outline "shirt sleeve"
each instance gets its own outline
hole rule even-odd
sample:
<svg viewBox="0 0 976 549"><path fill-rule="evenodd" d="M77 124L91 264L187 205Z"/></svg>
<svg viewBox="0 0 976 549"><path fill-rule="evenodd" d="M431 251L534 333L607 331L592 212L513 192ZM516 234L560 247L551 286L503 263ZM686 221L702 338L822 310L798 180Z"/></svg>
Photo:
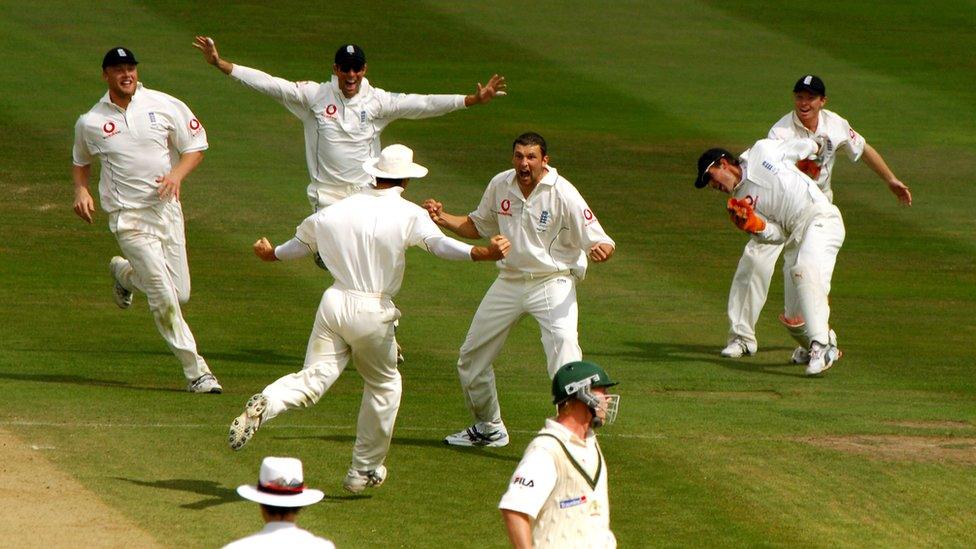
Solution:
<svg viewBox="0 0 976 549"><path fill-rule="evenodd" d="M470 261L473 260L471 253L473 246L441 234L436 236L431 236L424 241L425 245L429 252L442 259L460 261L466 260Z"/></svg>
<svg viewBox="0 0 976 549"><path fill-rule="evenodd" d="M294 82L281 78L272 76L259 70L235 64L230 75L246 87L267 95L280 103L298 117L310 108L309 96L307 88L311 86L317 87L317 84L309 82Z"/></svg>
<svg viewBox="0 0 976 549"><path fill-rule="evenodd" d="M209 147L205 129L186 104L176 98L168 97L172 105L174 129L170 136L172 144L180 154L205 150Z"/></svg>
<svg viewBox="0 0 976 549"><path fill-rule="evenodd" d="M841 118L841 130L843 133L843 140L837 144L837 148L845 150L849 159L853 162L857 162L863 153L866 143L863 137L851 127L847 120Z"/></svg>
<svg viewBox="0 0 976 549"><path fill-rule="evenodd" d="M379 89L374 89L374 93L379 105L376 117L390 119L404 118L409 119L419 119L440 116L464 108L464 95L431 95L392 93Z"/></svg>
<svg viewBox="0 0 976 549"><path fill-rule="evenodd" d="M487 238L500 233L497 210L495 210L494 197L494 191L499 182L499 178L503 179L504 172L493 179L489 184L485 191L477 208L468 215L481 237Z"/></svg>
<svg viewBox="0 0 976 549"><path fill-rule="evenodd" d="M531 445L516 469L510 480L507 491L503 495L499 503L498 508L524 513L534 520L551 494L555 486L557 478L555 463L551 454L537 445Z"/></svg>
<svg viewBox="0 0 976 549"><path fill-rule="evenodd" d="M296 229L296 234L295 238L305 244L311 252L316 252L318 251L315 233L315 214L306 218Z"/></svg>
<svg viewBox="0 0 976 549"><path fill-rule="evenodd" d="M84 135L85 118L83 114L76 122L74 132L74 141L72 151L73 164L81 167L90 165L92 160L92 155Z"/></svg>
<svg viewBox="0 0 976 549"><path fill-rule="evenodd" d="M277 246L274 250L274 255L280 260L289 260L296 259L307 256L311 253L310 247L306 243L295 237L281 245Z"/></svg>
<svg viewBox="0 0 976 549"><path fill-rule="evenodd" d="M560 195L563 199L568 216L570 233L573 237L573 241L583 252L587 252L596 244L605 243L615 247L615 241L607 235L595 214L577 190L565 180L557 181L556 185L563 185Z"/></svg>

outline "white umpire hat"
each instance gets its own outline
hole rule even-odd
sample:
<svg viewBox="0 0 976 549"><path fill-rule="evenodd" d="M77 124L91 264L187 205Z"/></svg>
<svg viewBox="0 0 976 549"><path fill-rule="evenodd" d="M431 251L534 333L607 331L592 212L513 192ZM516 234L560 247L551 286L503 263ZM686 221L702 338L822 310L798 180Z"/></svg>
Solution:
<svg viewBox="0 0 976 549"><path fill-rule="evenodd" d="M293 508L304 507L318 502L323 499L324 493L320 490L305 488L302 463L299 459L287 457L265 457L262 462L257 485L242 485L237 488L238 494L244 498L262 504L278 507Z"/></svg>
<svg viewBox="0 0 976 549"><path fill-rule="evenodd" d="M413 162L413 150L401 144L393 144L384 148L378 157L367 160L363 165L364 171L372 176L387 179L399 179L420 178L426 176L428 172L427 168Z"/></svg>

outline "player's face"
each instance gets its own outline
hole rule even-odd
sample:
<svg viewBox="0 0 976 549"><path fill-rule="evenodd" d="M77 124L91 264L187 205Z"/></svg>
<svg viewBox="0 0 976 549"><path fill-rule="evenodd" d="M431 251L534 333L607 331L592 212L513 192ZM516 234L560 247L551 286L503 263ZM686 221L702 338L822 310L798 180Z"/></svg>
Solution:
<svg viewBox="0 0 976 549"><path fill-rule="evenodd" d="M518 183L524 186L532 186L538 183L546 173L548 160L548 156L542 154L540 145L526 145L516 144L513 153L512 163L516 173L516 179Z"/></svg>
<svg viewBox="0 0 976 549"><path fill-rule="evenodd" d="M600 425L606 423L607 417L607 409L609 404L607 398L606 387L593 387L589 390L598 397L600 403L596 410L596 414L600 421Z"/></svg>
<svg viewBox="0 0 976 549"><path fill-rule="evenodd" d="M706 171L709 177L707 184L710 188L729 194L730 194L739 181L740 173L726 158L721 158L710 166Z"/></svg>
<svg viewBox="0 0 976 549"><path fill-rule="evenodd" d="M107 82L108 88L112 96L122 98L131 98L134 94L136 90L138 79L138 75L136 65L132 64L121 64L105 67L103 70L103 78Z"/></svg>
<svg viewBox="0 0 976 549"><path fill-rule="evenodd" d="M349 99L358 94L361 88L362 81L367 71L367 64L360 64L354 63L333 64L333 71L337 78L339 87L345 97Z"/></svg>
<svg viewBox="0 0 976 549"><path fill-rule="evenodd" d="M826 102L826 97L814 94L807 91L799 91L794 94L795 111L798 117L805 127L810 127L817 122L820 113Z"/></svg>

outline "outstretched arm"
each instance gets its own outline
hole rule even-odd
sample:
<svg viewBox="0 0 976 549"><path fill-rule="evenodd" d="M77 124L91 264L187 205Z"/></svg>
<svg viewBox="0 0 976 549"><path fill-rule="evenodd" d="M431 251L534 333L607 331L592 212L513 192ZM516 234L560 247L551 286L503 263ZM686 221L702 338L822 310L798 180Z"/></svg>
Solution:
<svg viewBox="0 0 976 549"><path fill-rule="evenodd" d="M907 206L911 206L912 202L912 196L909 188L896 177L887 165L879 153L869 144L865 143L863 154L863 158L868 165L880 178L886 182L890 190L897 198L899 202Z"/></svg>
<svg viewBox="0 0 976 549"><path fill-rule="evenodd" d="M209 37L200 36L196 36L193 46L201 51L207 63L215 66L228 76L234 68L233 64L220 58L213 39Z"/></svg>
<svg viewBox="0 0 976 549"><path fill-rule="evenodd" d="M268 262L272 262L280 260L288 260L300 258L309 255L312 251L310 247L296 237L279 246L275 247L266 237L263 237L253 244L254 253L262 260Z"/></svg>
<svg viewBox="0 0 976 549"><path fill-rule="evenodd" d="M422 206L427 210L430 217L436 224L451 231L459 236L464 238L475 239L482 238L470 216L460 216L450 214L444 211L442 203L434 199L428 199L423 202Z"/></svg>
<svg viewBox="0 0 976 549"><path fill-rule="evenodd" d="M474 94L466 96L464 102L465 107L469 107L476 104L482 104L490 102L494 97L506 95L507 85L504 77L495 73L489 80L487 85L483 86L480 82L477 85L477 89Z"/></svg>

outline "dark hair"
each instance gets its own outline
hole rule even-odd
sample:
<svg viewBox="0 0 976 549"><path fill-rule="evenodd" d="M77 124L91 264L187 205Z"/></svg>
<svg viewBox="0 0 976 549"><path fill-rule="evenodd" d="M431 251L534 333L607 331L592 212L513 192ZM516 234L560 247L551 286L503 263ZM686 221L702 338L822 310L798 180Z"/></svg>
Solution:
<svg viewBox="0 0 976 549"><path fill-rule="evenodd" d="M260 504L261 507L271 516L275 518L283 517L289 514L297 514L303 507L282 507L265 504Z"/></svg>
<svg viewBox="0 0 976 549"><path fill-rule="evenodd" d="M537 133L533 132L526 132L517 137L513 143L513 152L517 145L528 146L536 145L540 147L541 152L543 156L547 156L547 145L545 139Z"/></svg>
<svg viewBox="0 0 976 549"><path fill-rule="evenodd" d="M376 177L377 184L387 184L397 186L402 186L404 182L408 178L390 178Z"/></svg>

